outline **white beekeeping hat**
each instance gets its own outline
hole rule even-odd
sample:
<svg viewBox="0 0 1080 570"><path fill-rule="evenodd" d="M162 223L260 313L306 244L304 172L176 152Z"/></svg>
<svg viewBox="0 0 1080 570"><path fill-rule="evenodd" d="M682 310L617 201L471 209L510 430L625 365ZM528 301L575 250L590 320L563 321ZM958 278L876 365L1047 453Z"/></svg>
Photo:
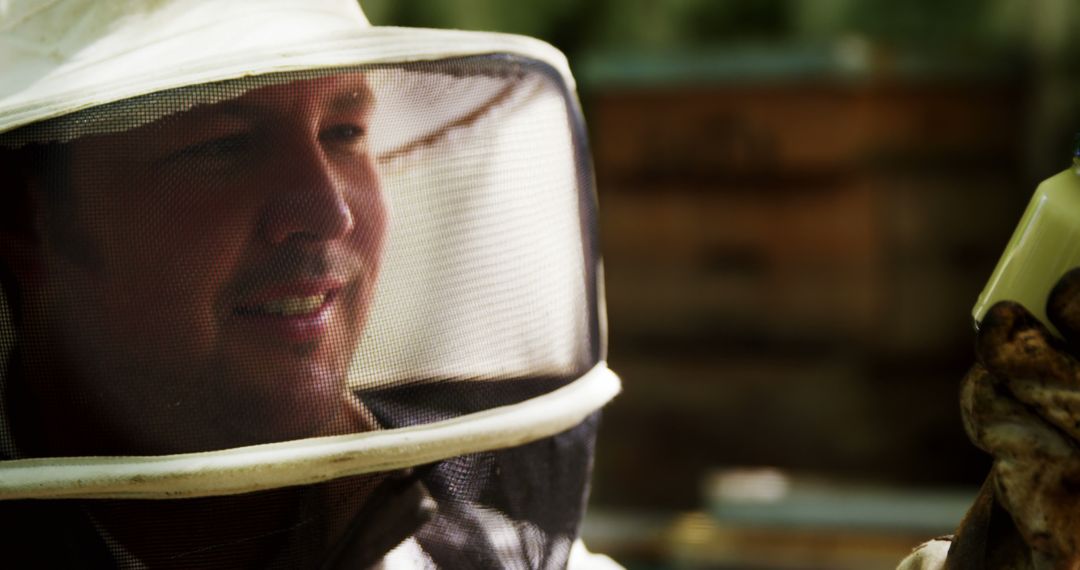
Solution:
<svg viewBox="0 0 1080 570"><path fill-rule="evenodd" d="M502 34L373 27L352 0L0 0L0 281L4 302L0 309L0 537L9 561L45 566L194 567L338 567L407 561L421 567L563 567L575 541L587 491L597 411L619 391L619 380L606 368L603 299L591 165L571 75L561 53L541 41Z"/></svg>

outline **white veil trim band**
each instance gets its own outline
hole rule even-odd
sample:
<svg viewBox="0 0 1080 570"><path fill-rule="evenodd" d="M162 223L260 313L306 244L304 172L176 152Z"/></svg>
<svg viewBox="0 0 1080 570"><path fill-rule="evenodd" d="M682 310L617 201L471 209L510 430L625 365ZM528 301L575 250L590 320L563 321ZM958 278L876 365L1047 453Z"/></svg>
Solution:
<svg viewBox="0 0 1080 570"><path fill-rule="evenodd" d="M522 402L439 422L412 427L253 446L218 451L158 456L18 459L0 463L0 500L97 498L164 499L229 495L326 481L347 476L402 469L462 455L517 446L558 434L577 425L616 396L622 388L618 378L602 361L582 377L550 393Z"/></svg>

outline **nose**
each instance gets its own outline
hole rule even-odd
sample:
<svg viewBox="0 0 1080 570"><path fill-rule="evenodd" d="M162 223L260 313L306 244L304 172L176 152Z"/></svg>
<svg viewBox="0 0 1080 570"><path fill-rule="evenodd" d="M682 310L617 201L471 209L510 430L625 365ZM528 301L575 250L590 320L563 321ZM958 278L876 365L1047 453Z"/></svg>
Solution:
<svg viewBox="0 0 1080 570"><path fill-rule="evenodd" d="M333 168L316 140L310 144L294 145L290 152L283 152L277 168L270 168L274 173L267 182L275 189L268 203L261 227L264 239L275 246L291 240L328 241L344 237L355 229L355 220L349 200L351 191L347 182L334 174Z"/></svg>

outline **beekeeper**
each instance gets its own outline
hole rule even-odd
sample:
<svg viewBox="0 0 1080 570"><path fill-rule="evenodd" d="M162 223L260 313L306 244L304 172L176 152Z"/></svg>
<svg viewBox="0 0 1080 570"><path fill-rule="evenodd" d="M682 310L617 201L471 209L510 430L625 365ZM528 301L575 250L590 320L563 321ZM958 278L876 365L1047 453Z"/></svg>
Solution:
<svg viewBox="0 0 1080 570"><path fill-rule="evenodd" d="M572 80L562 54L537 40L497 34L371 27L353 0L58 0L0 3L0 251L2 382L0 405L0 551L12 567L229 568L477 567L544 568L611 566L609 559L588 554L577 538L588 486L598 409L618 392L618 380L604 365L603 303L591 169Z"/></svg>

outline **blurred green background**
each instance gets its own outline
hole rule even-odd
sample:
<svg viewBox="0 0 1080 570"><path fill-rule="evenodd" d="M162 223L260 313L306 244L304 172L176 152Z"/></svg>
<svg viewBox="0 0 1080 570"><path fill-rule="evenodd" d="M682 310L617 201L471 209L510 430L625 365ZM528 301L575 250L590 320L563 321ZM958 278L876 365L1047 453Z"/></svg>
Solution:
<svg viewBox="0 0 1080 570"><path fill-rule="evenodd" d="M954 527L990 464L962 433L957 404L957 384L971 361L971 308L1037 182L1069 166L1072 136L1080 127L1077 72L1080 5L1070 0L494 0L361 0L375 24L488 30L539 36L568 53L594 145L607 280L611 367L624 378L625 392L606 412L599 444L587 541L633 568L891 568L914 544Z"/></svg>

